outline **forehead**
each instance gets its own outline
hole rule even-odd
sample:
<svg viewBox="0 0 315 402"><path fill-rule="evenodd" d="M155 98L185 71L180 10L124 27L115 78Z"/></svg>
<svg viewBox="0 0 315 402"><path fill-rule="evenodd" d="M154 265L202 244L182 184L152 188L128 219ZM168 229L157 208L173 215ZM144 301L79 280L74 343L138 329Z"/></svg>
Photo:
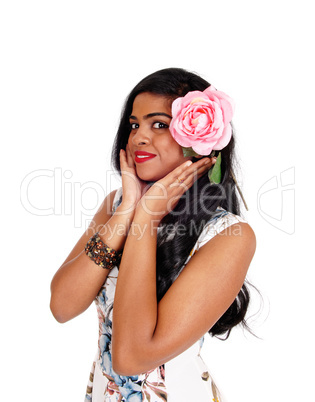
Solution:
<svg viewBox="0 0 315 402"><path fill-rule="evenodd" d="M142 93L136 96L133 105L132 114L135 115L143 116L151 113L162 112L166 113L171 115L171 105L172 103L170 99L162 95L155 94L145 92L147 93Z"/></svg>

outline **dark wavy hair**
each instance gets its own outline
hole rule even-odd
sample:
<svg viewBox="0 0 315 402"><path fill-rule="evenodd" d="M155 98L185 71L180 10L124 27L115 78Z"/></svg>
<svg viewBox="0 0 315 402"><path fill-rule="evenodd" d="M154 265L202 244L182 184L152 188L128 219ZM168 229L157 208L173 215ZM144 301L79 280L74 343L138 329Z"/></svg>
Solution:
<svg viewBox="0 0 315 402"><path fill-rule="evenodd" d="M222 177L220 185L210 184L207 174L199 178L189 190L183 195L173 211L166 215L161 222L157 240L157 297L159 302L177 277L207 222L218 213L217 207L221 207L234 214L240 215L239 201L236 195L236 187L231 172L235 162L235 139L234 130L229 144L221 152L222 161L221 163ZM179 68L167 68L149 75L139 82L127 97L121 116L120 122L112 150L112 162L114 169L120 173L119 151L126 148L130 132L130 126L129 117L132 113L133 103L137 95L146 92L161 95L167 98L171 101L179 97L184 96L190 91L196 90L203 91L210 85L207 81L195 74ZM248 289L245 282L233 303L209 331L212 336L223 336L227 339L233 327L240 323L248 329L245 318L250 298Z"/></svg>

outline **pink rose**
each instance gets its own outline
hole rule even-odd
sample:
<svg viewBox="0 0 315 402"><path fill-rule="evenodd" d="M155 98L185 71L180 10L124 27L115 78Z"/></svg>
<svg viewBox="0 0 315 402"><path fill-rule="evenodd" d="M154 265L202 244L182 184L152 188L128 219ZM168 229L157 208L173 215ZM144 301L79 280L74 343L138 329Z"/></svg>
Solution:
<svg viewBox="0 0 315 402"><path fill-rule="evenodd" d="M221 150L228 144L231 138L232 132L230 123L234 112L234 102L229 96L222 92L218 91L212 86L203 91L192 91L186 94L186 96L175 99L172 105L172 119L170 125L170 131L175 141L183 147L191 147L198 155L209 155L212 150Z"/></svg>

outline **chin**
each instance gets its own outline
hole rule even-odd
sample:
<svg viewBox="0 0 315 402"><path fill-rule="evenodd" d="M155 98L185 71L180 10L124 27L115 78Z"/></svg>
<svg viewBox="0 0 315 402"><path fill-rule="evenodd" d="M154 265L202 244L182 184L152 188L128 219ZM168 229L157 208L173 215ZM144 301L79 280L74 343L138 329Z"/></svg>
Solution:
<svg viewBox="0 0 315 402"><path fill-rule="evenodd" d="M155 172L150 172L150 170L148 168L147 170L143 169L136 169L137 175L139 178L140 179L147 182L154 182L159 180L163 178L167 173L163 174L159 173L160 174L153 173Z"/></svg>
<svg viewBox="0 0 315 402"><path fill-rule="evenodd" d="M137 174L137 175L142 181L149 182L155 182L159 180L165 176L156 176L147 174L143 174L141 175Z"/></svg>

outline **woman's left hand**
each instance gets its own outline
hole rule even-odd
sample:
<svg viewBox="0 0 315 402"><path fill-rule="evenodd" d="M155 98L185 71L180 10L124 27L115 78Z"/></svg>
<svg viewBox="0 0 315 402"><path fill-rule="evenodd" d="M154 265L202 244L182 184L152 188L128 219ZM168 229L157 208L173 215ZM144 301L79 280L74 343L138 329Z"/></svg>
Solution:
<svg viewBox="0 0 315 402"><path fill-rule="evenodd" d="M163 178L156 182L151 187L142 197L138 205L136 212L145 213L152 220L159 221L171 211L174 209L182 195L192 186L195 181L211 168L211 167L216 161L216 157L210 158L206 157L194 163L187 161L176 168Z"/></svg>

